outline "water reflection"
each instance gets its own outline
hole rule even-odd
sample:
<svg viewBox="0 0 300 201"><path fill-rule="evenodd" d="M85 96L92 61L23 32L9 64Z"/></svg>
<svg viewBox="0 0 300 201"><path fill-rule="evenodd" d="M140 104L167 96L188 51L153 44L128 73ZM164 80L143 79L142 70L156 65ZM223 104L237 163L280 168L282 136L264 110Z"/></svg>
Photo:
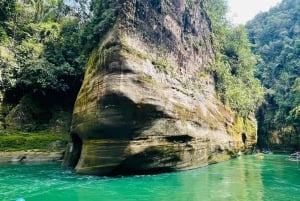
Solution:
<svg viewBox="0 0 300 201"><path fill-rule="evenodd" d="M210 201L219 200L262 200L263 194L263 186L261 177L262 167L261 161L254 158L251 159L246 163L243 158L230 161L205 168L179 174L171 175L176 178L177 183L175 189L176 192L172 198L166 200L196 200L194 201L203 200L212 200Z"/></svg>
<svg viewBox="0 0 300 201"><path fill-rule="evenodd" d="M262 182L265 187L265 191L264 196L262 200L300 200L300 164L296 162L286 160L279 156L275 156L266 158L266 163L268 164L264 169L262 176ZM286 198L289 193L288 199Z"/></svg>
<svg viewBox="0 0 300 201"><path fill-rule="evenodd" d="M71 171L59 169L59 165L41 165L29 166L25 165L0 167L0 201L10 201L15 200L19 197L23 197L27 201L94 201L117 201L203 201L265 201L300 200L300 165L286 160L281 156L273 156L266 156L263 160L259 159L254 156L248 156L218 164L195 170L166 174L116 178L110 178L74 175Z"/></svg>

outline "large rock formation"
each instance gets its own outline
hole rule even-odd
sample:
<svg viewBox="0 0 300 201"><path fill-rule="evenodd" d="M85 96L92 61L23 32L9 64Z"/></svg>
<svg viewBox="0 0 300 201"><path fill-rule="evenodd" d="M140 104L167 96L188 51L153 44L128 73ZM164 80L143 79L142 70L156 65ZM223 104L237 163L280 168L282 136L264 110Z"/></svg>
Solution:
<svg viewBox="0 0 300 201"><path fill-rule="evenodd" d="M83 174L107 175L126 174L138 174L190 169L227 159L244 146L241 133L228 132L233 128L234 118L229 110L217 99L213 77L209 70L213 64L214 55L210 21L206 11L206 0L120 0L118 1L107 1L103 7L115 17L114 25L108 30L99 29L103 34L99 46L95 48L89 59L83 84L77 98L73 114L71 133L71 140L63 165L75 167L76 172ZM255 141L255 133L247 133L243 139Z"/></svg>

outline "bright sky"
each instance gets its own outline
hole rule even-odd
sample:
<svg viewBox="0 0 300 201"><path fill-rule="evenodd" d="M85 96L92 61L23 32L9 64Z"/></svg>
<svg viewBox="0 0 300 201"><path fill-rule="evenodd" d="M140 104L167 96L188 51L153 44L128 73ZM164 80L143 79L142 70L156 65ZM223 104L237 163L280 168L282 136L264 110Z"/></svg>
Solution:
<svg viewBox="0 0 300 201"><path fill-rule="evenodd" d="M252 19L254 16L260 12L268 11L271 7L275 6L283 0L226 0L228 1L229 11L228 16L230 21L234 24L244 24L248 21Z"/></svg>

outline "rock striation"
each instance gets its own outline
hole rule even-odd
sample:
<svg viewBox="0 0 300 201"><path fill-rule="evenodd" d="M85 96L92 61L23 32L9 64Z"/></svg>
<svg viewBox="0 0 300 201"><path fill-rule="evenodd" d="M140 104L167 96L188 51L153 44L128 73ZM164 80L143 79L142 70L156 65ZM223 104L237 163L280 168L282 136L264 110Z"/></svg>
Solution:
<svg viewBox="0 0 300 201"><path fill-rule="evenodd" d="M211 67L214 62L214 54L210 20L207 14L206 0L121 0L117 1L106 1L101 7L115 17L113 25L104 31L105 23L98 29L102 31L100 43L91 54L87 65L83 83L75 104L70 136L71 140L65 155L63 166L74 167L76 172L81 174L108 175L145 174L196 168L212 163L228 159L244 148L245 138L251 143L256 142L256 133L244 133L242 138L242 133L229 132L235 122L232 114L229 109L225 107L217 97L215 90L215 84Z"/></svg>

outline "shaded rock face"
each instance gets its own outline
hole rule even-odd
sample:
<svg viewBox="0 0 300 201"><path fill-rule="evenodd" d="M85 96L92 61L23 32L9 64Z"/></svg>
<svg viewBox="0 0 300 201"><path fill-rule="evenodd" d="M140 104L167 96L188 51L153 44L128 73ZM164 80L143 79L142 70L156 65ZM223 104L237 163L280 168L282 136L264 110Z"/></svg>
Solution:
<svg viewBox="0 0 300 201"><path fill-rule="evenodd" d="M117 19L114 26L103 36L99 45L91 54L88 62L84 80L75 104L71 132L71 141L68 148L63 165L74 167L79 174L109 175L154 173L195 168L226 159L243 147L241 134L228 135L227 128L234 122L231 114L216 97L213 78L209 71L214 58L210 25L210 21L206 13L205 1L197 0L190 1L182 0L151 0L147 1L139 0L133 1L123 0L111 4L115 10Z"/></svg>

